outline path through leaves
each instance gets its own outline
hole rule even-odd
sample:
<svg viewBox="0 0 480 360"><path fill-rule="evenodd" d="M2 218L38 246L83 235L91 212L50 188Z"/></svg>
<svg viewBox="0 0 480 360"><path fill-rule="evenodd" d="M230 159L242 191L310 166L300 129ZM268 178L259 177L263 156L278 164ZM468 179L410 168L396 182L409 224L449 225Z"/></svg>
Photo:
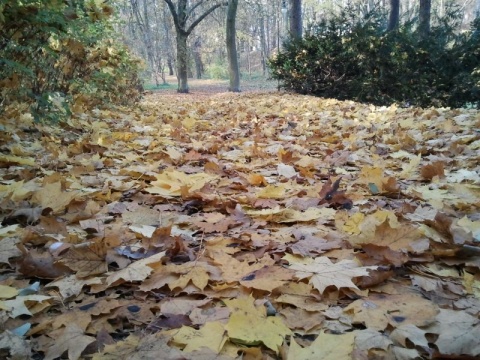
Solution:
<svg viewBox="0 0 480 360"><path fill-rule="evenodd" d="M362 359L474 358L480 355L480 247L480 132L480 113L472 110L386 108L272 92L266 93L183 95L149 94L138 109L86 110L79 105L71 121L59 127L32 124L31 116L18 108L4 113L0 127L1 146L0 311L1 324L0 353L2 358L137 359Z"/></svg>

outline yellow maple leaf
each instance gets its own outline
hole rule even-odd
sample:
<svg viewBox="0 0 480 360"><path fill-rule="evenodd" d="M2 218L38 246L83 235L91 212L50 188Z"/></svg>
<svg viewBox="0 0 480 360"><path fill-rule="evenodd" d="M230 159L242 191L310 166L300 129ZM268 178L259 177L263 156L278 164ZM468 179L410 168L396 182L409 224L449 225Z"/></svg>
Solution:
<svg viewBox="0 0 480 360"><path fill-rule="evenodd" d="M163 172L163 173L156 175L156 180L152 182L150 186L145 189L147 192L167 197L172 197L181 196L183 188L188 188L190 193L200 190L204 185L217 179L218 179L218 176L205 173L186 174L186 173L172 169L171 169Z"/></svg>
<svg viewBox="0 0 480 360"><path fill-rule="evenodd" d="M280 199L284 197L286 193L286 189L284 185L269 185L257 192L256 195L258 198L269 199Z"/></svg>
<svg viewBox="0 0 480 360"><path fill-rule="evenodd" d="M372 266L360 267L357 262L350 260L343 260L333 264L328 257L318 257L314 259L308 258L301 258L290 256L285 256L284 259L290 262L289 268L296 271L295 276L299 279L310 278L309 282L322 294L328 286L334 286L338 289L343 288L350 288L359 289L352 281L352 277L369 276L369 270L375 270L378 266Z"/></svg>
<svg viewBox="0 0 480 360"><path fill-rule="evenodd" d="M201 349L203 347L207 347L211 349L216 353L219 353L222 349L227 339L225 332L225 326L219 320L214 322L207 322L198 330L191 327L183 326L182 327L173 338L174 343L186 346L183 351L190 352Z"/></svg>
<svg viewBox="0 0 480 360"><path fill-rule="evenodd" d="M282 321L280 317L267 317L265 307L256 307L254 304L254 298L251 296L228 300L223 301L232 312L225 328L227 330L230 341L248 346L263 344L267 347L278 353L281 345L285 337L291 334L290 330Z"/></svg>
<svg viewBox="0 0 480 360"><path fill-rule="evenodd" d="M45 354L45 360L52 360L56 358L61 357L64 352L68 350L69 359L75 360L79 359L82 352L88 345L96 340L94 337L89 336L85 335L83 330L75 323L71 323L66 327L61 335L57 339L52 346L48 348Z"/></svg>
<svg viewBox="0 0 480 360"><path fill-rule="evenodd" d="M62 211L70 204L70 202L80 195L80 191L71 191L67 192L62 190L62 185L60 181L57 182L49 183L45 185L39 190L35 192L31 201L39 205L44 209L47 208L51 208L54 213Z"/></svg>
<svg viewBox="0 0 480 360"><path fill-rule="evenodd" d="M322 332L310 346L302 348L298 345L296 341L292 340L289 349L288 348L287 360L310 360L314 359L331 360L350 359L354 346L356 333L352 332L341 334L328 334Z"/></svg>

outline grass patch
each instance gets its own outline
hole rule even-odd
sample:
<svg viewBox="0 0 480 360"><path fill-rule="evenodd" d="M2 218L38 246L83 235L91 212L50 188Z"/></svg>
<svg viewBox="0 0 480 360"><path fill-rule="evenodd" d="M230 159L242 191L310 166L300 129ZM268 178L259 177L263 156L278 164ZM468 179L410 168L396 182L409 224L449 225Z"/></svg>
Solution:
<svg viewBox="0 0 480 360"><path fill-rule="evenodd" d="M168 83L161 84L157 86L158 85L150 84L146 84L144 85L144 89L149 91L164 90L169 90L174 89L176 88L176 84Z"/></svg>

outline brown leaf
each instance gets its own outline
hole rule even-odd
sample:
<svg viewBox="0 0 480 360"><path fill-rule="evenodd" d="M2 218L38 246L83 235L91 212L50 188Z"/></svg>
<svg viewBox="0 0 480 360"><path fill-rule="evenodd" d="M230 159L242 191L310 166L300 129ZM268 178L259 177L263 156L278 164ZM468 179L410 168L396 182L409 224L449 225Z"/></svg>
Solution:
<svg viewBox="0 0 480 360"><path fill-rule="evenodd" d="M420 170L421 175L424 179L431 180L436 176L443 178L445 175L444 167L444 163L440 161L438 161L433 163L422 166Z"/></svg>
<svg viewBox="0 0 480 360"><path fill-rule="evenodd" d="M406 253L399 251L395 251L387 246L381 246L373 244L362 244L362 250L366 253L362 254L362 253L357 254L357 258L360 259L363 265L389 265L400 266L408 262L409 258Z"/></svg>
<svg viewBox="0 0 480 360"><path fill-rule="evenodd" d="M157 332L166 329L177 329L183 326L188 326L192 325L192 321L190 319L188 315L182 314L162 314L159 318L148 325L147 329L153 332Z"/></svg>
<svg viewBox="0 0 480 360"><path fill-rule="evenodd" d="M353 204L352 200L347 197L344 191L339 191L340 182L342 178L340 177L332 184L331 178L325 183L320 191L319 195L321 199L320 204L326 203L332 206L333 208L350 209L352 208Z"/></svg>
<svg viewBox="0 0 480 360"><path fill-rule="evenodd" d="M54 359L62 356L64 352L68 352L69 359L75 360L79 359L82 353L88 345L95 341L95 338L83 334L85 332L74 323L68 325L56 340L54 344L49 348L47 350L45 354L45 360L54 360Z"/></svg>
<svg viewBox="0 0 480 360"><path fill-rule="evenodd" d="M75 271L78 277L83 278L93 275L98 275L104 273L109 269L105 258L106 256L106 249L98 242L82 247L71 247L62 258L62 263Z"/></svg>
<svg viewBox="0 0 480 360"><path fill-rule="evenodd" d="M58 278L71 273L70 268L61 263L57 262L49 252L43 252L33 249L24 254L24 255L17 263L18 271L25 275L37 278L52 279Z"/></svg>

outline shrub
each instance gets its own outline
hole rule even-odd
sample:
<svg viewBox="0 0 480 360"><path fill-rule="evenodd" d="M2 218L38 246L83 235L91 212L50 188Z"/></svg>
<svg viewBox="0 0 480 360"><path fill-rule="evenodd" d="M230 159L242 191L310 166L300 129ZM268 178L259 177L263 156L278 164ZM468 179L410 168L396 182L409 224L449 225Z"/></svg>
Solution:
<svg viewBox="0 0 480 360"><path fill-rule="evenodd" d="M479 87L480 69L478 64L480 39L479 21L475 21L470 32L458 35L455 31L459 14L454 8L432 26L430 35L426 40L417 34L414 24L406 23L394 31L387 32L384 14L376 10L361 16L353 9L347 9L339 15L318 23L308 31L304 38L296 41L290 40L285 43L283 51L269 60L272 78L280 81L283 88L300 93L340 99L346 99L383 105L395 102L420 106L441 106L460 107L470 103L480 107Z"/></svg>
<svg viewBox="0 0 480 360"><path fill-rule="evenodd" d="M211 64L206 67L206 71L205 72L206 76L211 79L217 79L222 80L229 79L228 64L220 60L218 60Z"/></svg>
<svg viewBox="0 0 480 360"><path fill-rule="evenodd" d="M60 120L66 117L80 100L84 103L125 103L137 100L140 94L137 73L140 63L129 55L125 48L111 40L105 40L113 37L113 32L109 18L114 10L104 2L84 1L73 0L66 2L53 0L39 1L35 0L13 1L0 0L0 105L4 109L19 102L28 102L33 116L37 120Z"/></svg>

